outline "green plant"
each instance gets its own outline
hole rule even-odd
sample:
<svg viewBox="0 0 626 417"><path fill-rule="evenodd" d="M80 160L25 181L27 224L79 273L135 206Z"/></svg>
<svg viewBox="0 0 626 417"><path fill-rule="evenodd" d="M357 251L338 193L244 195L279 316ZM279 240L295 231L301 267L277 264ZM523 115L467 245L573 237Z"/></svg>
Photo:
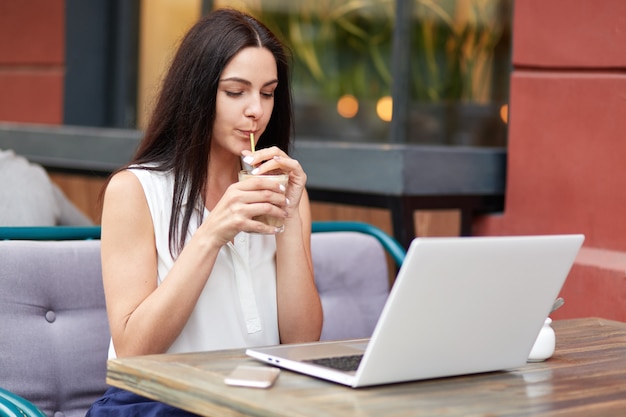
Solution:
<svg viewBox="0 0 626 417"><path fill-rule="evenodd" d="M403 141L419 143L474 144L486 143L492 145L506 140L499 118L498 107L508 96L508 79L510 47L507 43L512 0L412 0L408 35L411 46L409 59L410 75L408 79L394 80L392 76L392 50L397 0L230 0L228 5L245 9L259 18L289 46L294 57L293 76L293 89L296 95L295 117L298 134L306 136L358 141L373 141L390 140L390 124L380 119L376 112L376 103L380 98L391 95L392 86L395 81L409 94L409 115L407 128L412 134ZM346 94L354 95L358 101L358 111L352 119L340 116L335 107L339 98ZM467 101L471 106L457 105Z"/></svg>
<svg viewBox="0 0 626 417"><path fill-rule="evenodd" d="M344 94L352 94L362 98L376 99L390 93L391 75L390 69L393 22L393 0L327 0L290 2L271 0L257 0L251 11L283 39L292 51L295 59L294 74L294 83L301 95L322 96L333 100Z"/></svg>
<svg viewBox="0 0 626 417"><path fill-rule="evenodd" d="M295 56L294 83L301 94L332 99L348 93L363 99L375 100L390 93L392 80L390 66L395 4L395 0L324 0L302 1L270 0L246 1L247 6L287 43ZM507 15L511 0L414 0L411 30L411 79L409 84L413 100L429 102L456 100L482 102L490 102L494 52L510 19Z"/></svg>
<svg viewBox="0 0 626 417"><path fill-rule="evenodd" d="M470 101L484 103L491 101L492 75L496 47L501 40L510 20L510 0L415 0L414 6L415 22L411 35L412 46L411 63L412 76L411 87L413 98L420 101ZM509 59L507 54L503 59Z"/></svg>

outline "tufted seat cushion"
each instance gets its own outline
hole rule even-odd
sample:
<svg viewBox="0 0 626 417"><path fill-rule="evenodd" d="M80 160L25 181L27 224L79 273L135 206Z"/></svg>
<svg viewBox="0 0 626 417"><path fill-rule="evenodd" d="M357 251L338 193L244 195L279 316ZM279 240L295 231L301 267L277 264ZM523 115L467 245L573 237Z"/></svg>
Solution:
<svg viewBox="0 0 626 417"><path fill-rule="evenodd" d="M312 234L312 254L316 285L323 305L324 319L321 340L331 340L370 337L381 313L389 292L389 281L387 261L384 248L372 235L355 232L326 232Z"/></svg>
<svg viewBox="0 0 626 417"><path fill-rule="evenodd" d="M43 242L23 241L0 241L0 325L2 329L0 340L0 386L33 402L49 416L83 417L90 404L106 390L105 379L107 351L110 336L106 314L102 284L99 240Z"/></svg>

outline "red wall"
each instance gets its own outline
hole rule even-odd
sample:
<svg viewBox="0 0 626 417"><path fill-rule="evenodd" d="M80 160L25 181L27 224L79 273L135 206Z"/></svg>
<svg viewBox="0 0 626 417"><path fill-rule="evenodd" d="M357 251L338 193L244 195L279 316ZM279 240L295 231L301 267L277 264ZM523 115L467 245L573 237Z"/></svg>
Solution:
<svg viewBox="0 0 626 417"><path fill-rule="evenodd" d="M64 66L64 31L65 21L64 0L0 0L0 121L30 122L35 123L61 124L63 119L63 88Z"/></svg>
<svg viewBox="0 0 626 417"><path fill-rule="evenodd" d="M585 243L562 292L567 304L556 314L554 318L596 316L626 321L626 124L626 2L622 0L524 0L515 2L513 24L513 57L514 71L511 79L507 181L505 209L502 215L483 217L475 222L474 233L480 235L551 233L585 233Z"/></svg>

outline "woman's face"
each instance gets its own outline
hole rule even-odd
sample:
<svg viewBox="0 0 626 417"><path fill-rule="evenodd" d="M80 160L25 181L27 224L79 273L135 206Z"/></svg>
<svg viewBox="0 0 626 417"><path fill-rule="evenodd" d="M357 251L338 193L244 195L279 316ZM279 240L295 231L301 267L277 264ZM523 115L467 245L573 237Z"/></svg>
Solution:
<svg viewBox="0 0 626 417"><path fill-rule="evenodd" d="M250 150L250 133L254 133L256 142L264 131L270 119L274 104L274 91L278 83L276 61L271 52L265 48L259 47L247 47L238 52L225 67L221 75L218 87L216 101L216 116L213 128L213 146L217 146L238 156L242 150Z"/></svg>

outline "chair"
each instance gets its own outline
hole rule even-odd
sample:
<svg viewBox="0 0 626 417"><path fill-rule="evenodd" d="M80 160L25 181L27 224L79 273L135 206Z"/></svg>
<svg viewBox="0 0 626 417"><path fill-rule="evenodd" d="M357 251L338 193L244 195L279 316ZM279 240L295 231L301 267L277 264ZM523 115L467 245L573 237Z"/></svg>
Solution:
<svg viewBox="0 0 626 417"><path fill-rule="evenodd" d="M47 227L0 227L0 320L3 332L0 342L0 415L30 417L42 417L44 411L49 416L82 417L91 403L105 391L106 360L110 336L102 286L100 255L100 227L51 226ZM324 310L323 340L365 337L370 336L389 292L388 266L384 248L391 247L399 260L403 259L403 249L392 238L373 226L352 222L315 222L313 226L312 251L316 282Z"/></svg>

